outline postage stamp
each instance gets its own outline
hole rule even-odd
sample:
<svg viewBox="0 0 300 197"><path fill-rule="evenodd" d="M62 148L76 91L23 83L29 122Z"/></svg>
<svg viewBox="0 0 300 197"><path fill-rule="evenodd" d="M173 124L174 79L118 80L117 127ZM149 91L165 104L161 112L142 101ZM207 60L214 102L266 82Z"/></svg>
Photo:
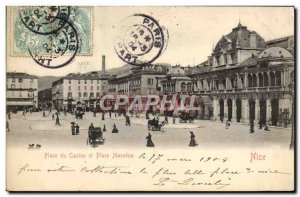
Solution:
<svg viewBox="0 0 300 197"><path fill-rule="evenodd" d="M75 57L77 53L79 48L79 44L78 35L76 30L73 24L62 18L57 17L52 21L60 21L56 23L58 24L63 24L60 29L60 25L56 26L57 31L48 35L40 35L36 33L37 37L44 37L46 38L45 42L38 42L38 46L32 48L34 49L29 48L28 51L30 55L34 60L38 64L44 67L49 68L59 68L64 66L71 62Z"/></svg>
<svg viewBox="0 0 300 197"><path fill-rule="evenodd" d="M77 33L80 44L79 48L77 52L77 56L91 56L93 52L93 7L62 6L33 6L29 7L14 7L11 18L12 18L11 22L13 38L10 42L10 56L17 57L30 57L30 53L27 52L29 48L34 51L40 51L40 55L48 55L48 52L41 50L42 44L40 43L45 43L50 38L46 36L38 36L41 35L48 35L54 33L63 28L67 21L71 21ZM66 55L73 55L66 52Z"/></svg>
<svg viewBox="0 0 300 197"><path fill-rule="evenodd" d="M129 64L141 66L152 62L158 58L165 50L167 45L168 39L168 34L166 33L166 29L161 26L153 17L143 14L135 14L126 18L119 27L115 35L114 40L114 45L115 51L120 58L125 62Z"/></svg>

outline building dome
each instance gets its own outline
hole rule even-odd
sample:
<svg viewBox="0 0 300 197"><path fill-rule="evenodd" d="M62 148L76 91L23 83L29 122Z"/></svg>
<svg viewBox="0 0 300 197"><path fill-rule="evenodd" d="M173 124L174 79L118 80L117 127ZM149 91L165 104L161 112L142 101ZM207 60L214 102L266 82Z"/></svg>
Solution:
<svg viewBox="0 0 300 197"><path fill-rule="evenodd" d="M180 67L174 67L172 68L171 69L171 70L167 72L167 76L174 77L183 77L187 76L185 70L184 70Z"/></svg>
<svg viewBox="0 0 300 197"><path fill-rule="evenodd" d="M290 52L283 48L279 47L271 47L269 48L268 48L261 52L258 58L260 59L263 58L293 58L292 54Z"/></svg>
<svg viewBox="0 0 300 197"><path fill-rule="evenodd" d="M233 28L231 33L228 34L223 36L218 42L214 49L214 53L218 53L238 48L244 49L242 48L251 49L262 49L266 48L265 40L258 34L254 31L252 31L248 30L246 26L243 26L240 22L237 27Z"/></svg>

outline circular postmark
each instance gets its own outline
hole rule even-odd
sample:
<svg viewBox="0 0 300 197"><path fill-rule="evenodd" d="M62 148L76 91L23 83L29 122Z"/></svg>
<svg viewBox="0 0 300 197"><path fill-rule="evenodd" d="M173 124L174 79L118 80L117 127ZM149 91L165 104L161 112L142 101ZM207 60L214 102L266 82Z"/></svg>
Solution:
<svg viewBox="0 0 300 197"><path fill-rule="evenodd" d="M64 27L69 17L70 13L70 7L68 6L31 6L27 7L21 7L21 9L19 9L19 16L23 24L31 31L38 34L46 35L54 33L58 31ZM65 19L63 20L57 20L59 19Z"/></svg>
<svg viewBox="0 0 300 197"><path fill-rule="evenodd" d="M114 47L115 51L120 58L125 62L129 64L140 66L151 63L159 57L162 53L166 45L166 41L163 29L153 17L143 14L135 14L125 19L118 29L114 38Z"/></svg>
<svg viewBox="0 0 300 197"><path fill-rule="evenodd" d="M44 67L53 69L62 67L70 63L75 57L78 51L79 47L79 41L77 32L75 28L72 23L62 18L56 17L55 16L55 20L62 20L65 24L60 30L48 35L42 35L36 34L36 36L44 37L40 39L38 38L36 39L40 41L36 43L34 48L28 48L29 53L30 55L36 63Z"/></svg>

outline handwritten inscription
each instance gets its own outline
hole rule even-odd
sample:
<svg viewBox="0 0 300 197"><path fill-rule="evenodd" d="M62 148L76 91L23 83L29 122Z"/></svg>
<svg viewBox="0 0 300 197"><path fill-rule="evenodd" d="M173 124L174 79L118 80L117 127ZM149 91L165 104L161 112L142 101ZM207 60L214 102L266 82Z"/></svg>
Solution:
<svg viewBox="0 0 300 197"><path fill-rule="evenodd" d="M216 190L231 186L233 184L233 180L239 180L241 177L248 178L244 176L274 176L290 176L292 173L277 169L265 168L261 168L250 166L243 168L230 168L230 158L226 157L201 156L195 157L179 157L158 153L148 154L150 153L142 153L135 158L139 161L138 167L134 167L125 165L104 165L98 162L92 162L90 163L84 162L78 166L78 163L71 164L61 164L61 160L55 166L49 167L32 165L28 163L23 164L18 170L17 174L20 176L30 173L49 173L53 174L62 173L80 173L107 176L131 176L135 178L139 176L143 176L151 181L149 183L156 187L175 186L187 186L200 187L203 189L216 189ZM129 153L117 155L101 153L97 153L92 155L76 153L68 153L69 158L92 158L97 159L94 161L100 161L99 158L107 158L114 159L114 157L123 156L128 157ZM59 154L53 153L44 153L43 157L46 159L53 159L63 157ZM255 153L250 161L259 160L264 160L266 157ZM179 169L176 165L180 165Z"/></svg>

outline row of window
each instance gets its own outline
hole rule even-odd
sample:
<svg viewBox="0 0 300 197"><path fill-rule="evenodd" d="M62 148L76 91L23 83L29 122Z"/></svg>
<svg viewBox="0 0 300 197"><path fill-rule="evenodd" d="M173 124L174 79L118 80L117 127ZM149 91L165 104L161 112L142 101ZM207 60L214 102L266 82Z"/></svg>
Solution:
<svg viewBox="0 0 300 197"><path fill-rule="evenodd" d="M7 78L7 82L9 82L9 79L12 79L12 83L18 82L19 83L23 83L23 78ZM29 79L30 83L33 83L33 79Z"/></svg>
<svg viewBox="0 0 300 197"><path fill-rule="evenodd" d="M6 87L8 88L15 89L16 88L16 84L11 84L10 87L7 83ZM20 89L24 88L23 87L22 84L19 84L18 87ZM30 84L29 88L33 88L32 84Z"/></svg>
<svg viewBox="0 0 300 197"><path fill-rule="evenodd" d="M90 90L93 91L94 89L94 87L92 86L90 86ZM82 90L81 89L81 86L78 86L78 91ZM101 90L100 89L100 86L97 86L97 91ZM87 86L84 86L84 90L87 90ZM71 86L70 87L69 85L68 90L71 91Z"/></svg>
<svg viewBox="0 0 300 197"><path fill-rule="evenodd" d="M83 98L87 98L88 97L88 93L86 92L83 93L83 95L80 91L78 94L78 98L85 97ZM95 94L93 93L91 93L90 92L89 97L94 97ZM68 93L68 98L72 98L72 93ZM100 93L98 91L96 94L96 97L100 97Z"/></svg>
<svg viewBox="0 0 300 197"><path fill-rule="evenodd" d="M187 92L185 91L189 92L193 91L192 84L193 83L188 83L182 82L180 88L181 88L180 91L183 92ZM174 92L175 92L175 84L163 84L163 91Z"/></svg>
<svg viewBox="0 0 300 197"><path fill-rule="evenodd" d="M24 93L21 91L11 91L11 96L14 97L16 96L21 97L25 96L26 94L22 94ZM33 98L34 96L34 94L32 93L27 93L27 96L29 98ZM16 93L17 92L19 93Z"/></svg>
<svg viewBox="0 0 300 197"><path fill-rule="evenodd" d="M100 82L100 80L89 80L91 83L91 84L95 83L93 82L96 81L98 85ZM87 84L87 82L88 80L83 80L83 83L86 84ZM78 80L78 84L81 84L81 80ZM69 80L69 84L71 84L71 81L73 80Z"/></svg>

